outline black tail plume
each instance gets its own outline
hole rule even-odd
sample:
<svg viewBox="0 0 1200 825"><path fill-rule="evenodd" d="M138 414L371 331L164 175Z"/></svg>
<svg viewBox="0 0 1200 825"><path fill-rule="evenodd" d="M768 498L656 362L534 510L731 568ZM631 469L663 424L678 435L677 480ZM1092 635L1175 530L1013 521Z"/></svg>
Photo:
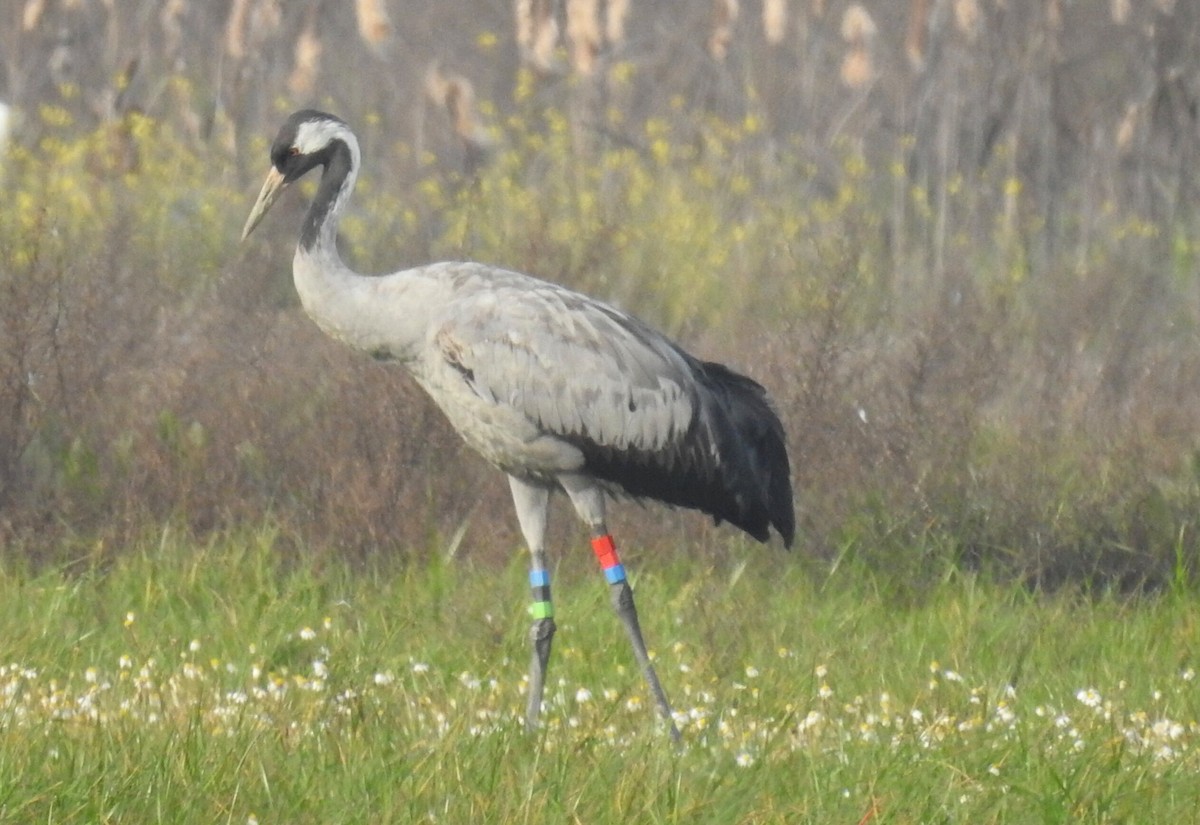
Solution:
<svg viewBox="0 0 1200 825"><path fill-rule="evenodd" d="M760 540L765 540L771 525L778 531L788 548L794 541L795 521L789 463L783 426L763 387L751 379L713 361L700 364L703 384L716 404L708 409L728 491L737 503L738 518L726 518Z"/></svg>
<svg viewBox="0 0 1200 825"><path fill-rule="evenodd" d="M789 464L783 427L762 385L719 364L689 360L696 383L696 412L686 435L662 449L641 450L604 444L581 435L568 438L583 452L586 470L596 478L635 498L648 498L670 505L697 509L713 517L716 522L727 521L762 542L768 541L773 526L789 548L794 540L795 524Z"/></svg>

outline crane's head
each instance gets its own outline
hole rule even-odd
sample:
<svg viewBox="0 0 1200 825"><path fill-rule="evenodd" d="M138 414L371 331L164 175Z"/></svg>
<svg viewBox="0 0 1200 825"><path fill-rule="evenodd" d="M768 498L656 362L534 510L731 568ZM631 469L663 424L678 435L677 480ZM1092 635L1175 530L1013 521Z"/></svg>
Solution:
<svg viewBox="0 0 1200 825"><path fill-rule="evenodd" d="M314 110L302 110L293 114L285 121L271 147L270 156L272 165L255 204L246 222L242 235L244 241L269 210L279 195L288 185L316 167L327 166L338 147L348 148L356 165L358 151L357 142L346 123L335 116Z"/></svg>

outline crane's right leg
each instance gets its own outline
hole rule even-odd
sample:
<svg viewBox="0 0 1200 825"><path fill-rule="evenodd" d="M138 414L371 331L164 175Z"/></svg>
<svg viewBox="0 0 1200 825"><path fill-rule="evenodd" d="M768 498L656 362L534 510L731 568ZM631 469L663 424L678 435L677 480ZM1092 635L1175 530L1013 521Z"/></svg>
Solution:
<svg viewBox="0 0 1200 825"><path fill-rule="evenodd" d="M530 610L533 621L530 633L532 648L526 716L526 727L531 730L537 727L543 697L547 667L556 626L554 621L548 569L544 546L550 492L548 488L540 487L510 476L509 480L519 523L531 555L530 580L533 598Z"/></svg>
<svg viewBox="0 0 1200 825"><path fill-rule="evenodd" d="M633 652L661 715L668 727L673 740L678 743L681 739L669 702L659 680L645 644L635 604L633 591L626 578L624 567L620 562L613 540L606 527L604 492L588 477L563 474L559 479L581 518L587 523L592 535L592 547L609 583L612 603L633 647Z"/></svg>

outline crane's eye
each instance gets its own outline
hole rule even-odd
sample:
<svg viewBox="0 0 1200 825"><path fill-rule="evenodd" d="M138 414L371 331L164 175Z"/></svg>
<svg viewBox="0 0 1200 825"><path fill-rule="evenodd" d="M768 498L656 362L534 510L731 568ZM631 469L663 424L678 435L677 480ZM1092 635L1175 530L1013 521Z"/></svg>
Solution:
<svg viewBox="0 0 1200 825"><path fill-rule="evenodd" d="M295 146L291 146L288 151L289 156L298 156L301 152L299 148Z"/></svg>

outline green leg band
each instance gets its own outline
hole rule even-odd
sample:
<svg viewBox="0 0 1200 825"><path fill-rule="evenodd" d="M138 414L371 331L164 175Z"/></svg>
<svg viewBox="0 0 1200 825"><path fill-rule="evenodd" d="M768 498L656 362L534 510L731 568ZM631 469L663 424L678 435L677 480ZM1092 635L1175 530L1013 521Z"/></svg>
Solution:
<svg viewBox="0 0 1200 825"><path fill-rule="evenodd" d="M531 616L535 619L543 619L552 618L554 614L552 602L546 601L539 601L530 605L529 610Z"/></svg>

